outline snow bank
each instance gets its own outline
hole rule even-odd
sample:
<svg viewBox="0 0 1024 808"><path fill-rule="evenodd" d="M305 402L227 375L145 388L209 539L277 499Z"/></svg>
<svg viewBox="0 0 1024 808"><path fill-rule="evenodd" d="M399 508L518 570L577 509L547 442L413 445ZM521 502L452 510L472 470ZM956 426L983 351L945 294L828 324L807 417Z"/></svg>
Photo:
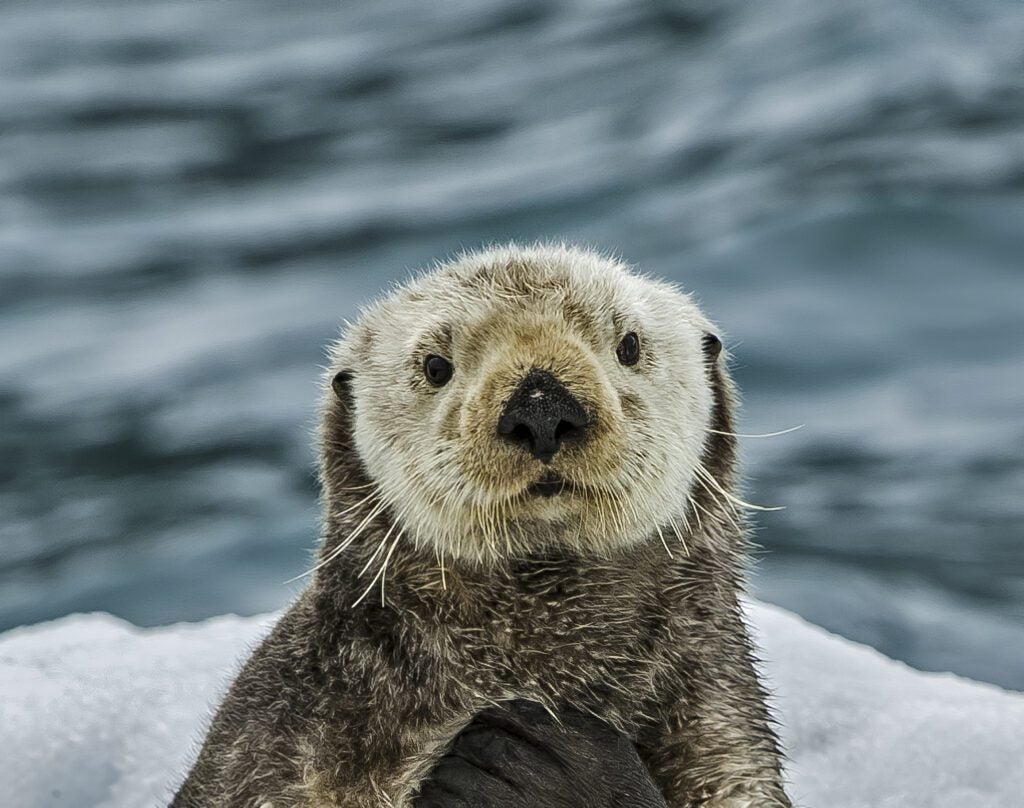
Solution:
<svg viewBox="0 0 1024 808"><path fill-rule="evenodd" d="M272 617L249 618L223 617L204 622L143 631L107 615L87 615L16 630L0 636L0 804L6 808L133 808L165 804L194 754L206 721L242 658L272 622ZM1024 696L948 675L920 674L867 648L849 643L776 608L753 603L748 610L760 642L790 758L790 791L799 806L826 808L980 808L1019 805L1024 788Z"/></svg>

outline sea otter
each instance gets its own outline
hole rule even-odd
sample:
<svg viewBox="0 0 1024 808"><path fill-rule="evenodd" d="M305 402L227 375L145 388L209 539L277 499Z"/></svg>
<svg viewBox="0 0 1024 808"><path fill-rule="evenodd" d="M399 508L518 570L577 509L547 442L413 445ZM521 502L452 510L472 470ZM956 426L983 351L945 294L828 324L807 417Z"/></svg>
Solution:
<svg viewBox="0 0 1024 808"><path fill-rule="evenodd" d="M331 350L320 433L323 539L309 584L241 671L213 721L198 760L174 801L174 807L366 808L411 806L431 769L475 715L515 699L596 716L630 739L670 807L740 808L790 806L781 783L779 752L740 607L747 529L736 487L735 397L717 331L688 295L669 285L640 275L619 261L584 249L562 246L506 246L459 257L415 278L364 309Z"/></svg>

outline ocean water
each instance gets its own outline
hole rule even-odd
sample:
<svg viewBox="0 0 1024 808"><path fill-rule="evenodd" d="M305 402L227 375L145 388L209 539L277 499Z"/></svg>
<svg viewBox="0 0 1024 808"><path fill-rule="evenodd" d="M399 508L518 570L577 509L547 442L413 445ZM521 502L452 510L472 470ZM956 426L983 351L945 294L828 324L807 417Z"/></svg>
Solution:
<svg viewBox="0 0 1024 808"><path fill-rule="evenodd" d="M1014 0L767 0L758 3L609 0L562 2L351 0L340 3L34 0L0 5L0 629L85 610L106 610L143 625L277 608L297 592L287 580L309 566L318 521L311 432L324 345L358 306L393 280L459 249L507 239L568 239L607 249L692 291L724 330L744 397L744 432L799 431L744 442L749 500L786 509L758 514L756 594L923 669L948 670L1024 690L1024 6Z"/></svg>

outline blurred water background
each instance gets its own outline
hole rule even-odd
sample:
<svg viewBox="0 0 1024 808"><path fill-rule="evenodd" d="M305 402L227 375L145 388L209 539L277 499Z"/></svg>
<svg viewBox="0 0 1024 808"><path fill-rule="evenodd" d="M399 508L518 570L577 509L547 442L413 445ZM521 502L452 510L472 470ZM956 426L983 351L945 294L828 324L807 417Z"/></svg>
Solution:
<svg viewBox="0 0 1024 808"><path fill-rule="evenodd" d="M581 0L574 2L347 0L343 3L35 0L0 6L0 629L82 610L107 610L144 625L280 607L297 589L282 583L308 566L318 520L311 439L323 346L363 299L436 257L494 240L565 238L603 247L692 289L726 332L745 397L744 430L760 433L805 424L791 435L745 441L750 499L787 509L759 515L756 594L923 669L949 670L1024 690L1024 5L1014 0Z"/></svg>

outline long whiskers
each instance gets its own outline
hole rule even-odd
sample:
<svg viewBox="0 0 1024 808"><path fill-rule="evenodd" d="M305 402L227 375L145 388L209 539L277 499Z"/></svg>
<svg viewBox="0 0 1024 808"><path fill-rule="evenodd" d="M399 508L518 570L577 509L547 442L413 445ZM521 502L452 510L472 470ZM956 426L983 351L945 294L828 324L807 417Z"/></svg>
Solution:
<svg viewBox="0 0 1024 808"><path fill-rule="evenodd" d="M377 495L377 492L371 492L371 493L354 504L332 515L336 517L342 516L357 509Z"/></svg>
<svg viewBox="0 0 1024 808"><path fill-rule="evenodd" d="M378 484L372 481L362 485L352 486L342 486L333 490L346 491L352 491L361 490L372 487L376 486Z"/></svg>
<svg viewBox="0 0 1024 808"><path fill-rule="evenodd" d="M751 510L768 512L784 510L786 506L763 506L757 505L747 502L736 496L724 488L718 480L701 463L697 463L696 472L714 486L716 490L737 506Z"/></svg>
<svg viewBox="0 0 1024 808"><path fill-rule="evenodd" d="M373 578L370 583L357 600L352 604L351 608L358 606L368 595L379 580L381 584L381 605L385 606L385 591L384 586L386 570L389 562L403 534L400 530L392 543L385 557L381 568Z"/></svg>
<svg viewBox="0 0 1024 808"><path fill-rule="evenodd" d="M696 498L687 494L687 503L691 506L697 526L698 530L703 533L703 525L698 510L703 511L706 515L710 516L705 509L704 509L697 503Z"/></svg>
<svg viewBox="0 0 1024 808"><path fill-rule="evenodd" d="M398 524L396 520L387 531L378 546L371 555L357 575L357 578L363 576L377 557L387 545L389 539Z"/></svg>
<svg viewBox="0 0 1024 808"><path fill-rule="evenodd" d="M662 530L660 525L656 525L656 529L662 544L668 555L670 559L674 558L674 557L666 541Z"/></svg>
<svg viewBox="0 0 1024 808"><path fill-rule="evenodd" d="M804 428L805 424L801 424L786 429L772 432L756 434L738 433L717 430L709 428L705 431L715 434L739 438L767 438L780 436L788 434Z"/></svg>
<svg viewBox="0 0 1024 808"><path fill-rule="evenodd" d="M697 482L702 486L711 498L715 505L720 507L725 516L737 531L742 532L743 529L733 514L737 507L727 500L723 503L706 481L702 472L703 468L699 463L694 469ZM697 505L696 500L693 505Z"/></svg>
<svg viewBox="0 0 1024 808"><path fill-rule="evenodd" d="M447 587L445 571L445 563L443 551L437 546L435 546L435 552L438 562L440 570L442 589L447 592Z"/></svg>
<svg viewBox="0 0 1024 808"><path fill-rule="evenodd" d="M669 522L676 537L682 545L684 554L686 557L690 557L690 552L682 532L679 527L674 518L669 517ZM684 512L682 517L686 531L689 532L689 526Z"/></svg>
<svg viewBox="0 0 1024 808"><path fill-rule="evenodd" d="M308 570L284 582L287 584L311 575L331 562L349 547L352 543L380 513L384 511L387 506L387 502L381 498L381 501L374 505L363 519L343 541L318 563ZM358 504L362 504L372 498L372 495Z"/></svg>

